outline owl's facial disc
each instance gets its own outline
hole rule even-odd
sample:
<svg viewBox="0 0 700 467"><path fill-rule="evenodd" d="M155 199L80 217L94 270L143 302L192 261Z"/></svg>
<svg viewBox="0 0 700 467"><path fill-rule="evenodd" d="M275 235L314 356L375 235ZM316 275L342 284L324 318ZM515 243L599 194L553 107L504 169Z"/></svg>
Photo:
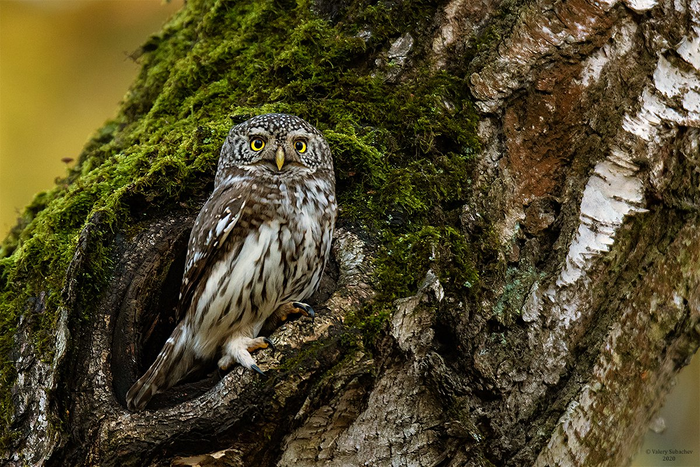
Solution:
<svg viewBox="0 0 700 467"><path fill-rule="evenodd" d="M333 160L328 144L319 131L307 122L296 116L284 114L263 114L232 127L222 148L218 166L215 184L221 184L238 171L242 170L254 177L264 177L268 180L277 178L281 181L293 179L302 179L312 176L324 176L333 173Z"/></svg>

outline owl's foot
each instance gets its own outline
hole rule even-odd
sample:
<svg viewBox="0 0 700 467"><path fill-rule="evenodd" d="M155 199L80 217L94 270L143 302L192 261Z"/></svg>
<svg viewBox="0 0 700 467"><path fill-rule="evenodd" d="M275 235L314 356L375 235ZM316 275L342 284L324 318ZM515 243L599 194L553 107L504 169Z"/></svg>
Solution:
<svg viewBox="0 0 700 467"><path fill-rule="evenodd" d="M273 332L292 317L301 315L302 316L310 317L313 321L315 317L315 312L312 307L305 303L299 302L288 302L278 307L272 315L268 317L260 332L263 334L269 334Z"/></svg>
<svg viewBox="0 0 700 467"><path fill-rule="evenodd" d="M300 302L290 302L280 306L275 312L274 316L280 324L287 321L291 315L301 315L312 318L312 321L315 317L315 312L310 305Z"/></svg>
<svg viewBox="0 0 700 467"><path fill-rule="evenodd" d="M270 348L274 351L276 350L272 341L266 337L259 337L252 340L248 345L247 350L252 353L256 350L261 349Z"/></svg>
<svg viewBox="0 0 700 467"><path fill-rule="evenodd" d="M272 341L266 337L260 337L253 339L252 343L248 346L247 350L251 353L259 349L272 348L273 352L277 350L276 349ZM250 368L258 373L264 377L268 377L256 364L252 364Z"/></svg>
<svg viewBox="0 0 700 467"><path fill-rule="evenodd" d="M230 368L233 364L238 363L247 368L264 375L262 371L257 365L251 354L254 350L269 348L275 349L271 340L266 337L261 337L253 338L242 336L238 336L229 340L223 347L223 354L218 363L219 368L225 371Z"/></svg>
<svg viewBox="0 0 700 467"><path fill-rule="evenodd" d="M300 302L292 302L292 306L294 310L301 310L295 313L300 313L305 316L310 317L313 321L315 318L315 312L311 306L307 304Z"/></svg>

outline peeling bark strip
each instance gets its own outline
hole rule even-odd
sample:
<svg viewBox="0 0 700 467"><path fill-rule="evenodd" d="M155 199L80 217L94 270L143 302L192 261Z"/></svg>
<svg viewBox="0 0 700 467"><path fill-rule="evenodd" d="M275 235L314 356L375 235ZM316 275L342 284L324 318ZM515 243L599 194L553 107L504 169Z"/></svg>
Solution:
<svg viewBox="0 0 700 467"><path fill-rule="evenodd" d="M515 89L532 86L526 82L538 80L537 64L552 67L552 54L585 55L573 68L584 67L561 91L579 93L582 133L594 132L603 139L590 161L596 162L578 204L578 225L570 222L571 242L559 272L533 281L525 298L522 319L527 323L529 340L540 353L528 370L536 375L521 382L526 400L545 393L556 384L573 391L546 447L538 454L536 465L621 465L633 456L654 411L660 407L659 395L665 392L671 375L696 351L700 308L697 300L698 276L697 204L691 205L689 218L666 223L677 205L665 191L682 162L697 170L698 83L698 40L700 3L644 2L632 1L625 4L638 13L656 7L660 12L637 23L613 1L605 4L584 3L575 18L561 14L564 9L571 11L573 2L554 4L555 16L547 17L548 6L539 3L533 20L526 16L515 26L513 35L499 46L497 60L472 76L472 87L483 111L506 112L518 103L506 103ZM631 105L613 127L601 128L594 105L601 105L601 96L618 94ZM621 69L650 68L655 61L653 72L647 75L636 95L623 88L601 93L601 87L616 86ZM678 324L685 324L664 358L653 331L666 334ZM504 230L516 236L514 223L530 214L515 199ZM601 349L591 368L581 359L573 361L570 354L579 347L593 356ZM656 48L642 67L631 62L644 56L640 45L652 43ZM598 49L588 54L584 42L596 37L611 37ZM566 376L590 373L591 380L582 385L572 385ZM652 243L642 240L644 234L669 245L662 257ZM577 199L565 190L547 194L568 199L564 204L574 205ZM521 128L519 139L535 138L537 127ZM692 267L671 266L666 259L678 255ZM697 200L698 185L684 186L689 198ZM643 213L639 223L630 223L630 214ZM613 284L619 288L619 294L602 289ZM590 331L602 333L594 339L584 337ZM689 26L682 32L674 27L681 22ZM649 203L655 196L670 203ZM625 224L625 239L616 239ZM660 377L652 382L645 379L652 373ZM574 161L588 155L572 153ZM556 242L562 250L566 236ZM508 162L499 167L508 174ZM606 323L613 323L610 329L599 328ZM622 258L626 251L632 254L631 259ZM665 26L659 16L669 18ZM651 325L657 320L667 326ZM646 271L634 271L644 264Z"/></svg>
<svg viewBox="0 0 700 467"><path fill-rule="evenodd" d="M14 335L11 429L1 461L9 465L64 465L489 466L615 466L628 464L676 375L698 349L700 338L700 6L699 0L533 0L526 3L450 1L427 6L419 2L316 2L312 4L188 1L185 10L144 46L145 68L122 109L120 124L108 128L87 147L77 196L113 177L123 177L127 140L148 154L133 165L150 167L146 175L99 202L78 240L69 268L60 272L65 293L56 320L56 350L48 360L34 346L36 321L54 306L48 285L31 297ZM124 407L124 392L155 355L177 320L173 316L188 233L197 209L191 200L204 197L229 114L244 119L262 110L304 111L330 119L327 136L337 154L341 216L333 248L333 261L313 302L318 313L314 323L270 323L270 334L279 352L262 351L255 359L272 377L264 381L238 367L223 377L206 371L154 399L149 411L131 414ZM467 140L465 112L475 107L481 111L478 132L482 148L471 169L463 162L474 157ZM97 255L106 248L112 265L98 299L88 301ZM226 73L243 62L261 64L272 54L276 59L253 86L242 71L234 81ZM164 153L138 126L150 121L170 130L156 137L186 153ZM386 126L369 118L385 109L402 109L402 125ZM284 44L269 42L279 21L285 26ZM192 131L190 140L168 126L175 123ZM91 180L90 166L110 169ZM464 270L475 260L479 281ZM451 180L450 187L435 181L434 173ZM415 110L428 101L429 114ZM53 214L63 216L67 200Z"/></svg>

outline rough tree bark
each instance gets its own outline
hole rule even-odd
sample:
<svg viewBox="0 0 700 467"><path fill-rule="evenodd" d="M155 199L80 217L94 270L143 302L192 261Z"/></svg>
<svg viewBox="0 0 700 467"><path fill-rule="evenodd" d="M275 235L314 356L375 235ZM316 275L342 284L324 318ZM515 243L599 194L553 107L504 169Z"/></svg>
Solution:
<svg viewBox="0 0 700 467"><path fill-rule="evenodd" d="M75 171L52 192L37 199L2 250L2 298L17 316L3 322L8 360L3 377L6 405L3 461L9 465L417 465L625 465L635 453L676 372L688 362L700 342L700 3L696 0L569 0L406 2L253 3L194 0L139 51L145 69L125 100L121 114L88 144ZM467 189L411 221L421 223L436 215L450 234L467 240L469 261L480 275L473 283L454 284L466 262L453 250L449 268L439 262L441 237L405 273L416 277L402 297L387 294L379 275L391 266L395 246L377 225L404 232L411 209L388 209L375 225L358 212L363 204L387 202L366 180L365 199L356 199L352 136L368 130L361 125L324 125L337 158L342 206L331 266L313 302L320 313L314 323L302 319L269 330L280 351L259 353L258 362L271 376L266 380L237 368L227 375L204 374L155 399L146 412L130 413L124 407L125 392L170 332L189 228L209 190L218 149L231 122L210 110L219 105L239 119L251 112L284 110L309 118L341 99L362 104L365 91L314 73L299 79L293 68L310 62L333 74L347 70L389 89L438 78L458 83L463 94L436 95L433 113L448 116L475 103L481 151L470 156ZM225 101L247 82L238 62L270 59L281 66L252 72L290 77L283 84L297 94L276 93L282 81L244 90L259 97ZM36 239L52 218L66 229L49 233L64 239L47 279L21 261L38 257ZM429 172L407 162L439 144L426 140L416 143L390 164ZM284 29L277 39L296 44L293 49L267 51L267 24ZM334 41L358 44L350 60L333 53ZM149 137L183 149L178 160ZM402 198L421 186L412 179L398 191ZM63 219L78 204L82 218ZM392 145L383 143L374 149L380 158ZM41 237L42 252L58 244ZM372 163L357 168L371 173Z"/></svg>

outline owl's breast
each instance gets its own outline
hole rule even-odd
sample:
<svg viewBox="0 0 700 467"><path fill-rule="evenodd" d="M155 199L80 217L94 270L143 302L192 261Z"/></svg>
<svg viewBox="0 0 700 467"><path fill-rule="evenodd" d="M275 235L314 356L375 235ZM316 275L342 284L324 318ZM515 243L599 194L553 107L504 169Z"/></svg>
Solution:
<svg viewBox="0 0 700 467"><path fill-rule="evenodd" d="M283 254L284 284L281 303L293 300L302 300L312 294L318 286L330 249L335 208L334 199L327 196L323 196L312 186L304 190L295 190L290 192L288 197L290 209L285 223L281 225L280 238L285 239L281 247Z"/></svg>
<svg viewBox="0 0 700 467"><path fill-rule="evenodd" d="M281 305L290 301L299 301L309 297L317 288L329 254L336 208L334 196L325 195L313 184L306 183L304 187L288 186L269 187L265 192L250 192L236 225L218 254L218 260L214 263L198 297L195 314L198 318L199 335L220 335L222 339L236 329L254 329L256 333L265 320ZM201 355L212 353L215 347L205 349L202 343Z"/></svg>

